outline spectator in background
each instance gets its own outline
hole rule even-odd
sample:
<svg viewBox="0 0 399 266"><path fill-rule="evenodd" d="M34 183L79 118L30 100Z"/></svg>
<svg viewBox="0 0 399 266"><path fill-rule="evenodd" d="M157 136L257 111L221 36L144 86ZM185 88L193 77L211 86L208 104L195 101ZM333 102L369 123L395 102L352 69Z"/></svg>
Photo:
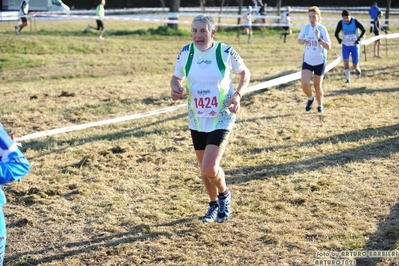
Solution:
<svg viewBox="0 0 399 266"><path fill-rule="evenodd" d="M248 43L252 43L252 36L253 32L252 27L252 6L248 6L248 9L244 16L244 27L247 37L248 35L248 39L247 41Z"/></svg>
<svg viewBox="0 0 399 266"><path fill-rule="evenodd" d="M266 12L267 4L262 2L262 0L258 0L258 3L257 1L259 8L260 6L259 10L259 14L262 16L266 16L267 14ZM267 23L267 19L266 18L262 18L262 21L263 23Z"/></svg>
<svg viewBox="0 0 399 266"><path fill-rule="evenodd" d="M379 11L378 14L377 18L374 21L374 32L375 36L379 36L381 31L385 32L387 35L387 30L382 27L381 22L380 20L383 15L382 11ZM374 57L380 57L380 50L381 40L379 39L374 42Z"/></svg>
<svg viewBox="0 0 399 266"><path fill-rule="evenodd" d="M362 24L356 19L352 17L348 10L343 10L342 15L342 20L339 21L336 27L335 36L339 44L343 43L342 44L342 55L344 67L344 71L346 79L346 84L351 84L350 76L349 57L352 56L352 61L353 67L360 78L361 72L359 65L360 55L360 41L363 37L366 31ZM342 30L342 40L339 36L339 34ZM359 36L359 30L361 31Z"/></svg>
<svg viewBox="0 0 399 266"><path fill-rule="evenodd" d="M19 35L22 29L27 26L29 25L27 16L29 11L29 1L31 0L22 0L20 5L20 9L19 10L18 15L20 18L21 22L20 24L15 26L15 31L17 35Z"/></svg>
<svg viewBox="0 0 399 266"><path fill-rule="evenodd" d="M379 9L377 2L373 2L373 5L370 7L369 12L371 25L370 26L370 33L374 32L373 31L373 27L375 19L378 17L378 12L380 11L380 7Z"/></svg>
<svg viewBox="0 0 399 266"><path fill-rule="evenodd" d="M255 0L251 1L253 2L252 8L253 6L253 11L255 12L257 16L260 14L259 11L260 7L259 5L259 1Z"/></svg>
<svg viewBox="0 0 399 266"><path fill-rule="evenodd" d="M301 82L303 91L308 98L307 104L305 110L310 111L315 98L313 95L310 85L312 74L314 72L314 82L315 94L318 105L317 109L319 114L323 114L323 93L322 84L326 66L327 56L327 52L331 47L331 41L326 27L321 24L321 14L319 8L315 6L308 9L309 22L311 23L303 25L298 36L298 43L305 46L305 50L303 58L301 77Z"/></svg>
<svg viewBox="0 0 399 266"><path fill-rule="evenodd" d="M105 0L101 0L101 1L97 7L96 10L96 15L98 18L96 19L97 27L97 28L92 27L91 25L87 25L87 27L84 32L85 33L87 33L92 28L100 31L99 34L98 38L101 39L103 39L104 27L103 18L104 20L105 12L104 7L106 3L106 1Z"/></svg>
<svg viewBox="0 0 399 266"><path fill-rule="evenodd" d="M284 35L284 43L286 43L286 37L292 33L292 30L290 29L291 19L290 15L291 9L290 5L289 7L288 5L286 8L286 11L283 12L282 17L282 24L284 24L283 28L284 32L280 34L280 40Z"/></svg>
<svg viewBox="0 0 399 266"><path fill-rule="evenodd" d="M8 183L18 180L27 175L30 169L30 165L28 161L16 144L5 130L2 124L0 122L0 265L2 266L5 252L6 244L6 226L4 213L3 208L6 203L5 195L3 191L2 186Z"/></svg>

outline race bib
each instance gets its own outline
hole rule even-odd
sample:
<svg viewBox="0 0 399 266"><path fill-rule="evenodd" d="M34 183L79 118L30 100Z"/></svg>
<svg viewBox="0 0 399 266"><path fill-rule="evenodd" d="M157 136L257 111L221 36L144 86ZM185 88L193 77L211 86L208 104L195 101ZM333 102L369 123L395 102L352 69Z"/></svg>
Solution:
<svg viewBox="0 0 399 266"><path fill-rule="evenodd" d="M197 117L214 117L219 115L219 102L218 95L219 97L219 92L220 91L216 90L204 89L206 90L201 90L193 91L192 94L192 99L191 103L195 111L196 118Z"/></svg>
<svg viewBox="0 0 399 266"><path fill-rule="evenodd" d="M313 55L320 54L320 47L319 43L315 38L311 37L306 40L306 53L309 55Z"/></svg>
<svg viewBox="0 0 399 266"><path fill-rule="evenodd" d="M347 46L353 46L357 45L355 43L357 40L358 39L356 34L352 34L350 35L344 35L344 37L343 44Z"/></svg>

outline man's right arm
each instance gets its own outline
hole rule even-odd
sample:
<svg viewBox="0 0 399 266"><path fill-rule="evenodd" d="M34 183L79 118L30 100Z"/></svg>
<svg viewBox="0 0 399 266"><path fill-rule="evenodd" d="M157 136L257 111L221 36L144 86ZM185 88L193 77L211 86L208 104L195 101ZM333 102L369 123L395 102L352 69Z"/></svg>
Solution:
<svg viewBox="0 0 399 266"><path fill-rule="evenodd" d="M342 23L343 22L339 21L336 27L335 34L334 34L339 44L343 43L342 42L342 40L339 36L339 33L342 29Z"/></svg>
<svg viewBox="0 0 399 266"><path fill-rule="evenodd" d="M170 82L171 90L171 97L173 101L175 101L181 98L182 94L184 90L182 86L182 82L183 80L179 78L174 75L173 75Z"/></svg>

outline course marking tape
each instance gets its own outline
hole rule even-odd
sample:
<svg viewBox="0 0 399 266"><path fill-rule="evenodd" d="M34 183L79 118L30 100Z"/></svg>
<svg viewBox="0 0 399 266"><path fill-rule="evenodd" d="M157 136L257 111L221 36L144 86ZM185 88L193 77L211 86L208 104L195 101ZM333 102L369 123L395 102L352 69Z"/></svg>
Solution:
<svg viewBox="0 0 399 266"><path fill-rule="evenodd" d="M14 141L18 142L33 139L46 136L75 131L97 126L137 119L169 112L179 109L183 107L187 106L187 104L181 104L179 105L173 106L151 111L111 119L101 121L78 125L49 130L34 133L26 135L22 137L16 137ZM261 83L257 85L248 87L243 93L246 93L264 89L275 86L285 83L300 79L301 77L301 72L298 72L291 74L268 81ZM340 56L326 67L326 72L336 66L341 60Z"/></svg>
<svg viewBox="0 0 399 266"><path fill-rule="evenodd" d="M168 112L187 106L187 104L182 104L174 106L151 111L149 111L137 114L121 117L106 120L79 125L71 126L55 129L38 132L31 134L26 135L22 137L15 137L15 141L17 142L47 136L80 130L92 127L125 121L137 119L141 118L155 115Z"/></svg>

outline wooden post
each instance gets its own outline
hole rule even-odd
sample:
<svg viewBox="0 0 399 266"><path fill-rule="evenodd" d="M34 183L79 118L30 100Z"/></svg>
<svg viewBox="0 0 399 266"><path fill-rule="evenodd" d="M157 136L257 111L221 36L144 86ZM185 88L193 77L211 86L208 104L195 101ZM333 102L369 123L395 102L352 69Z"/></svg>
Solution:
<svg viewBox="0 0 399 266"><path fill-rule="evenodd" d="M385 44L386 48L386 57L388 57L388 51L387 40L389 39L385 38L386 42L386 46ZM385 34L386 34L386 33L385 32Z"/></svg>

